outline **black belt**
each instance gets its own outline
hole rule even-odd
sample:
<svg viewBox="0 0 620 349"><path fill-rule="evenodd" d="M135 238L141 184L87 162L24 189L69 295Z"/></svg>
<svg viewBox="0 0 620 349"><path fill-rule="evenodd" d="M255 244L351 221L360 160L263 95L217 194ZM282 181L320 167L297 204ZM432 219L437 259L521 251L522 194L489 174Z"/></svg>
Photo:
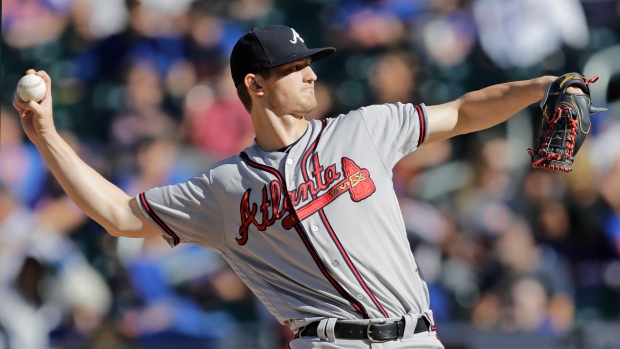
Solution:
<svg viewBox="0 0 620 349"><path fill-rule="evenodd" d="M384 320L374 319L367 324L360 324L341 322L336 322L334 330L334 334L336 338L347 339L367 339L373 342L383 342L395 340L400 338L404 335L405 320L399 320L395 322L388 323ZM320 321L316 321L306 326L300 333L301 336L317 337L317 329ZM425 317L419 317L415 327L414 333L428 332L430 325Z"/></svg>

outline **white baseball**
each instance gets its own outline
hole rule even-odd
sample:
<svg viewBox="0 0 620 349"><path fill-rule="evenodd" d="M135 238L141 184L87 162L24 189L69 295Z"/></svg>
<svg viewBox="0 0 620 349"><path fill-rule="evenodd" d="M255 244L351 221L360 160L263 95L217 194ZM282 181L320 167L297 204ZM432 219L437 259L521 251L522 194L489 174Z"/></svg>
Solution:
<svg viewBox="0 0 620 349"><path fill-rule="evenodd" d="M39 102L44 96L46 92L46 87L45 83L42 78L33 74L29 74L22 77L17 84L16 91L18 95L24 102L28 102L32 100Z"/></svg>

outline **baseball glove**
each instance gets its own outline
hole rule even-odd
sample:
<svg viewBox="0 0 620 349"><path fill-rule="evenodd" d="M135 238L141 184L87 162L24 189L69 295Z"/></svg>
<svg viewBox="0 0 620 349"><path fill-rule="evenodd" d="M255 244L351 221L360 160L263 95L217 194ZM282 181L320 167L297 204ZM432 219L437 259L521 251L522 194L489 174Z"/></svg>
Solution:
<svg viewBox="0 0 620 349"><path fill-rule="evenodd" d="M594 83L599 77L595 76L589 79L577 73L569 73L561 76L551 83L540 104L543 116L541 129L536 148L527 150L531 157L532 167L568 172L572 171L572 165L575 157L591 128L591 115L607 109L591 107L589 83ZM570 94L565 91L572 86L579 87L584 92L580 94Z"/></svg>

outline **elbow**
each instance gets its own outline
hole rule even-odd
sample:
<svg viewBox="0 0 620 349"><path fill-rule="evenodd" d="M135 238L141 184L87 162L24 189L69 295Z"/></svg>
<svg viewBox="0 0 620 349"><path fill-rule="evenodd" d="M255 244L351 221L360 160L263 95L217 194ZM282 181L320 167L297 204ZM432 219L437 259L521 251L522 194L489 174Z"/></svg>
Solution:
<svg viewBox="0 0 620 349"><path fill-rule="evenodd" d="M108 234L114 237L142 237L140 226L140 222L137 223L133 222L128 222L118 223L118 221L114 224L110 224L104 227Z"/></svg>
<svg viewBox="0 0 620 349"><path fill-rule="evenodd" d="M143 237L153 235L158 229L153 229L150 225L147 218L143 215L135 199L135 198L129 197L114 201L108 208L101 208L97 211L92 212L88 215L99 224L110 236L117 237Z"/></svg>
<svg viewBox="0 0 620 349"><path fill-rule="evenodd" d="M110 224L103 225L104 228L108 234L114 237L122 237L127 236L125 229L123 229L121 225L117 224L110 223Z"/></svg>
<svg viewBox="0 0 620 349"><path fill-rule="evenodd" d="M127 202L124 202L114 205L114 209L110 211L104 224L102 224L110 236L119 237L134 237L143 227L144 223L140 219L141 214L134 199L130 198Z"/></svg>
<svg viewBox="0 0 620 349"><path fill-rule="evenodd" d="M162 234L156 226L151 224L147 220L133 219L128 220L119 220L112 224L105 226L105 230L109 233L108 234L114 237L141 238L153 236L158 236Z"/></svg>
<svg viewBox="0 0 620 349"><path fill-rule="evenodd" d="M106 219L101 222L99 222L103 228L107 231L108 234L115 237L119 237L126 236L125 229L126 224L124 221L126 214L121 210L116 210Z"/></svg>
<svg viewBox="0 0 620 349"><path fill-rule="evenodd" d="M474 132L480 130L480 126L476 121L476 120L467 109L462 108L458 110L457 116L457 120L454 126L454 133L458 135L466 134Z"/></svg>
<svg viewBox="0 0 620 349"><path fill-rule="evenodd" d="M126 215L121 214L117 214L110 219L105 221L101 226L106 230L108 234L114 237L126 237L131 235L132 227L132 223L127 221Z"/></svg>
<svg viewBox="0 0 620 349"><path fill-rule="evenodd" d="M109 228L104 229L106 230L108 234L114 237L122 237L126 235L124 234L123 233L123 232L117 229Z"/></svg>

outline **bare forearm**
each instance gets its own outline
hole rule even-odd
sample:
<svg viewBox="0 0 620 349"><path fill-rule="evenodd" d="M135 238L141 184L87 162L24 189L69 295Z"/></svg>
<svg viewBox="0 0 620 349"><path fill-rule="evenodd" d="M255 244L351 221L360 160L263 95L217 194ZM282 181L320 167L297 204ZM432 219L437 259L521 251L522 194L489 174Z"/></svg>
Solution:
<svg viewBox="0 0 620 349"><path fill-rule="evenodd" d="M35 74L42 78L46 86L45 95L39 102L32 100L26 103L14 93L13 105L20 115L23 129L28 137L36 146L53 174L64 190L71 199L83 212L103 226L110 234L119 236L140 237L159 235L158 229L140 211L137 201L129 196L82 161L69 145L63 140L57 132L53 121L53 111L51 79L45 71L36 71L30 68L25 74L30 75Z"/></svg>
<svg viewBox="0 0 620 349"><path fill-rule="evenodd" d="M116 186L107 180L84 162L57 133L52 132L39 140L36 145L51 171L64 190L74 203L86 214L105 228L110 233L115 235L124 230L140 230L141 223L139 219L131 217L129 203L132 198Z"/></svg>
<svg viewBox="0 0 620 349"><path fill-rule="evenodd" d="M513 82L490 86L486 88L468 93L464 95L455 102L458 109L458 119L456 127L457 132L461 134L485 129L496 125L505 121L518 112L533 103L542 99L545 93L545 89L554 78L545 76L537 79Z"/></svg>
<svg viewBox="0 0 620 349"><path fill-rule="evenodd" d="M505 121L512 116L529 105L542 99L546 89L555 78L551 76L544 76L536 79L512 82L490 86L486 88L468 93L458 99L448 103L426 107L429 114L429 136L426 143L444 140L458 135L477 131L492 127Z"/></svg>

